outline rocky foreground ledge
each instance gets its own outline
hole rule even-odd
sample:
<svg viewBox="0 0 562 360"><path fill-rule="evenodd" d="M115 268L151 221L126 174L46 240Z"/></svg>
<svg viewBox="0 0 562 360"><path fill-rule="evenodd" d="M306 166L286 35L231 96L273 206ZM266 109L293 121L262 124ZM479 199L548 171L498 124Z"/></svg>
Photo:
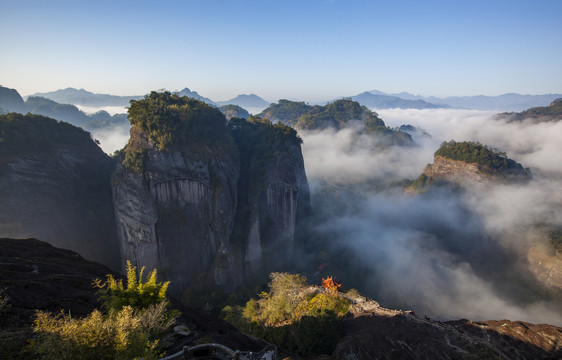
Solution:
<svg viewBox="0 0 562 360"><path fill-rule="evenodd" d="M442 322L406 311L387 309L381 306L375 301L358 296L348 298L352 303L352 313L344 322L344 334L328 358L339 359L562 359L562 328L544 324L534 324L509 320L476 322L465 320ZM77 316L85 315L100 305L96 302L95 289L90 285L93 279L112 273L107 267L86 260L74 252L57 248L35 239L0 239L0 286L5 289L3 295L9 298L9 306L0 323L1 359L18 359L25 355L25 343L34 336L30 329L32 316L36 308L56 312L62 308ZM168 337L172 344L169 353L180 351L182 347L208 342L219 343L232 349L244 351L259 351L267 345L264 341L243 334L227 323L208 314L191 310L179 304L173 303L182 313L178 330ZM311 287L308 291L322 291L318 288Z"/></svg>
<svg viewBox="0 0 562 360"><path fill-rule="evenodd" d="M369 310L358 313L352 318L344 322L345 336L340 340L331 356L338 359L512 359L562 359L562 328L544 324L533 324L510 320L476 322L465 320L442 322L407 312L386 309L369 304Z"/></svg>

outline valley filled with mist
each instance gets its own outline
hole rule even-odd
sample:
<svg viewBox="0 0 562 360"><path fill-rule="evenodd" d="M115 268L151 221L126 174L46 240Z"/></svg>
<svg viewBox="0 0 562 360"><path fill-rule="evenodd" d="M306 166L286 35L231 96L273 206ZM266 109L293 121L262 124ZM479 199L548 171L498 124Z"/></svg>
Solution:
<svg viewBox="0 0 562 360"><path fill-rule="evenodd" d="M562 123L508 123L494 119L495 113L487 111L448 109L408 110L402 109L387 109L377 111L389 126L413 125L419 130L412 133L417 146L401 147L378 151L369 136L359 136L351 129L299 133L303 138L303 154L317 218L314 234L324 239L327 248L334 247L332 253L354 257L343 264L341 258L329 260L351 268L343 281L355 284L385 305L401 308L411 308L445 318L466 318L475 319L504 318L561 324L562 316L559 288L550 294L537 284L537 277L529 271L530 249L550 247L549 232L561 227L562 185L562 146L558 137L562 132ZM433 159L433 155L442 142L451 140L476 141L499 148L532 172L532 180L524 184L474 184L461 189L440 188L420 194L405 193L399 185L404 179L415 179Z"/></svg>
<svg viewBox="0 0 562 360"><path fill-rule="evenodd" d="M350 354L367 359L380 352L378 342L391 326L393 339L418 342L431 341L433 346L416 347L417 358L428 359L460 352L481 356L501 353L512 346L524 346L521 354L560 354L559 328L562 324L562 154L561 99L519 113L437 106L401 107L370 108L348 97L313 105L296 101L260 102L256 95L236 97L232 102L216 103L186 88L180 94L161 91L130 99L129 107L122 107L123 98L77 91L91 98L72 105L33 95L24 100L15 90L0 87L0 205L0 234L7 247L20 247L14 254L30 252L24 245L35 242L48 263L51 244L60 262L68 262L67 248L115 273L147 268L160 272L177 306L185 306L231 323L238 341L245 332L305 358L320 354ZM13 297L24 300L22 284L8 278L6 292ZM368 333L372 338L368 347L357 351L356 342ZM30 322L25 309L10 315L16 321ZM521 325L534 334L544 331L539 337L518 334ZM509 332L509 343L503 342L497 328ZM364 321L373 331L352 325ZM76 93L68 89L48 94ZM197 316L184 309L182 316ZM95 103L105 98L115 102Z"/></svg>
<svg viewBox="0 0 562 360"><path fill-rule="evenodd" d="M415 144L411 146L380 146L380 139L361 132L365 126L359 121L339 130L331 127L323 130L299 130L306 172L311 189L312 221L305 247L299 250L294 266L314 279L317 267L322 265L323 273L335 274L348 286L357 288L388 307L411 309L444 319L466 318L477 320L508 318L538 323L562 324L561 287L544 280L549 268L542 269L534 263L540 261L536 254L556 254L551 239L562 227L562 146L560 140L562 122L509 122L496 116L500 111L445 108L427 109L373 109L390 128L401 128L411 135ZM418 193L404 191L404 184L417 178L433 160L434 153L442 143L453 139L457 141L474 141L499 149L531 171L532 179L524 184L491 183L465 185L462 189L445 187ZM129 140L128 124L114 127L97 129L92 133L107 153L121 148ZM252 109L258 114L264 107Z"/></svg>
<svg viewBox="0 0 562 360"><path fill-rule="evenodd" d="M562 29L560 0L472 1L177 1L0 1L0 138L0 359L146 359L337 360L562 359Z"/></svg>

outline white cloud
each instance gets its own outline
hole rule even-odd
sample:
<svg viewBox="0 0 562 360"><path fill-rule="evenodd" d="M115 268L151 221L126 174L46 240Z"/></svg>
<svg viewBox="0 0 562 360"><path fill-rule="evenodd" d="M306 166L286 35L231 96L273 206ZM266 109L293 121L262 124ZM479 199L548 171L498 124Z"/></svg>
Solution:
<svg viewBox="0 0 562 360"><path fill-rule="evenodd" d="M77 105L73 105L75 106L80 110L90 115L103 110L107 112L111 115L120 114L126 114L128 110L127 107L119 106L105 106L99 107L91 106Z"/></svg>
<svg viewBox="0 0 562 360"><path fill-rule="evenodd" d="M530 289L525 281L530 278L525 269L526 252L537 238L536 224L562 227L562 142L559 138L562 133L562 122L540 124L503 122L492 119L494 112L443 109L429 110L407 110L394 109L377 111L389 126L409 124L425 129L433 137L422 141L419 147L393 149L382 152L376 150L376 143L367 137L357 136L349 129L339 131L301 132L306 170L311 182L321 180L341 184L380 179L395 180L416 178L433 159L433 154L443 140L477 141L500 149L534 173L534 179L527 184L475 186L463 192L437 191L421 195L407 195L399 191L367 195L353 198L353 206L333 209L315 209L324 212L324 219L316 229L319 235L333 237L337 244L351 250L372 272L371 288L365 290L377 295L383 304L409 306L445 318L466 318L480 320L504 318L562 325L562 309L559 304L538 298L528 299Z"/></svg>
<svg viewBox="0 0 562 360"><path fill-rule="evenodd" d="M92 133L93 138L96 139L100 142L100 146L103 151L108 154L113 154L116 150L120 150L125 146L129 139L129 135L130 125L125 125L123 126L115 126L94 131Z"/></svg>

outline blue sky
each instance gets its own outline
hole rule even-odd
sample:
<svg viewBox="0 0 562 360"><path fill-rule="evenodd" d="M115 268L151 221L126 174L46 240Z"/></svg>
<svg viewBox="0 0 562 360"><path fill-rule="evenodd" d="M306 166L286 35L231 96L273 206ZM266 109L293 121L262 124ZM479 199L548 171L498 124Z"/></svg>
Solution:
<svg viewBox="0 0 562 360"><path fill-rule="evenodd" d="M46 1L0 0L0 85L16 89L23 95L69 87L84 88L93 92L125 95L142 94L159 89L178 90L187 87L215 100L225 100L242 93L255 93L270 101L286 98L310 101L327 100L375 89L390 93L404 91L424 95L497 95L507 92L538 94L562 92L562 0L499 1L487 0L414 1L404 0L371 1L337 0L234 1L200 0L196 1L52 0Z"/></svg>

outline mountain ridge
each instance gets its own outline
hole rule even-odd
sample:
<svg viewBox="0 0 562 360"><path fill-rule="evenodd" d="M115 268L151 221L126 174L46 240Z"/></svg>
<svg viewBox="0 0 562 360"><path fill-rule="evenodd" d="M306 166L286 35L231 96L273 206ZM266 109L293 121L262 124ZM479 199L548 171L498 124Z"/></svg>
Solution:
<svg viewBox="0 0 562 360"><path fill-rule="evenodd" d="M28 96L25 101L15 89L11 89L0 86L0 106L6 113L13 112L22 114L29 113L50 117L85 129L91 131L109 126L120 126L128 124L127 118L125 114L118 114L112 115L102 110L90 115L79 109L75 105L66 103L61 103L45 97L37 96Z"/></svg>
<svg viewBox="0 0 562 360"><path fill-rule="evenodd" d="M257 95L252 93L253 94L241 94L229 100L216 102L216 104L220 106L232 104L233 105L237 105L243 108L266 108L270 103L265 100Z"/></svg>
<svg viewBox="0 0 562 360"><path fill-rule="evenodd" d="M350 97L351 99L360 103L361 104L370 108L383 109L395 108L406 109L426 109L449 108L449 105L434 104L421 99L405 99L392 95L380 94L380 92L376 94L369 92L364 92Z"/></svg>
<svg viewBox="0 0 562 360"><path fill-rule="evenodd" d="M495 96L482 95L466 96L449 96L445 97L416 95L407 92L389 93L374 89L350 96L366 106L384 109L388 108L417 109L453 108L473 110L520 111L533 107L546 106L557 98L561 98L562 94L533 94L506 93ZM140 99L145 95L137 95L123 96L93 93L84 89L67 88L48 92L40 92L23 97L26 99L30 96L38 96L45 97L60 103L69 103L75 105L100 106L128 106L130 99L136 100ZM264 108L270 103L255 94L241 94L229 100L223 101L215 101L209 98L202 96L186 87L182 90L175 92L181 96L185 95L218 106L233 104L245 107Z"/></svg>
<svg viewBox="0 0 562 360"><path fill-rule="evenodd" d="M516 113L512 112L508 113L503 113L495 115L495 119L500 119L505 120L508 122L518 122L526 120L530 120L534 123L545 122L554 122L562 120L562 98L558 98L553 101L547 106L536 107L530 108L520 112Z"/></svg>
<svg viewBox="0 0 562 360"><path fill-rule="evenodd" d="M82 88L78 89L70 87L57 90L51 92L35 93L25 97L26 99L33 96L36 97L41 97L50 99L59 103L76 105L93 106L91 107L100 106L128 106L130 100L137 100L143 97L141 95L123 96L107 94L99 94L88 91Z"/></svg>
<svg viewBox="0 0 562 360"><path fill-rule="evenodd" d="M372 90L368 92L378 95L384 95L395 96L407 100L421 100L433 103L438 103L447 105L452 108L466 109L471 110L485 110L508 111L521 111L529 108L547 105L556 99L562 97L562 94L540 94L536 95L512 93L506 93L495 96L480 95L472 96L452 96L446 97L428 96L426 97L405 92L391 94L387 94L378 90Z"/></svg>

